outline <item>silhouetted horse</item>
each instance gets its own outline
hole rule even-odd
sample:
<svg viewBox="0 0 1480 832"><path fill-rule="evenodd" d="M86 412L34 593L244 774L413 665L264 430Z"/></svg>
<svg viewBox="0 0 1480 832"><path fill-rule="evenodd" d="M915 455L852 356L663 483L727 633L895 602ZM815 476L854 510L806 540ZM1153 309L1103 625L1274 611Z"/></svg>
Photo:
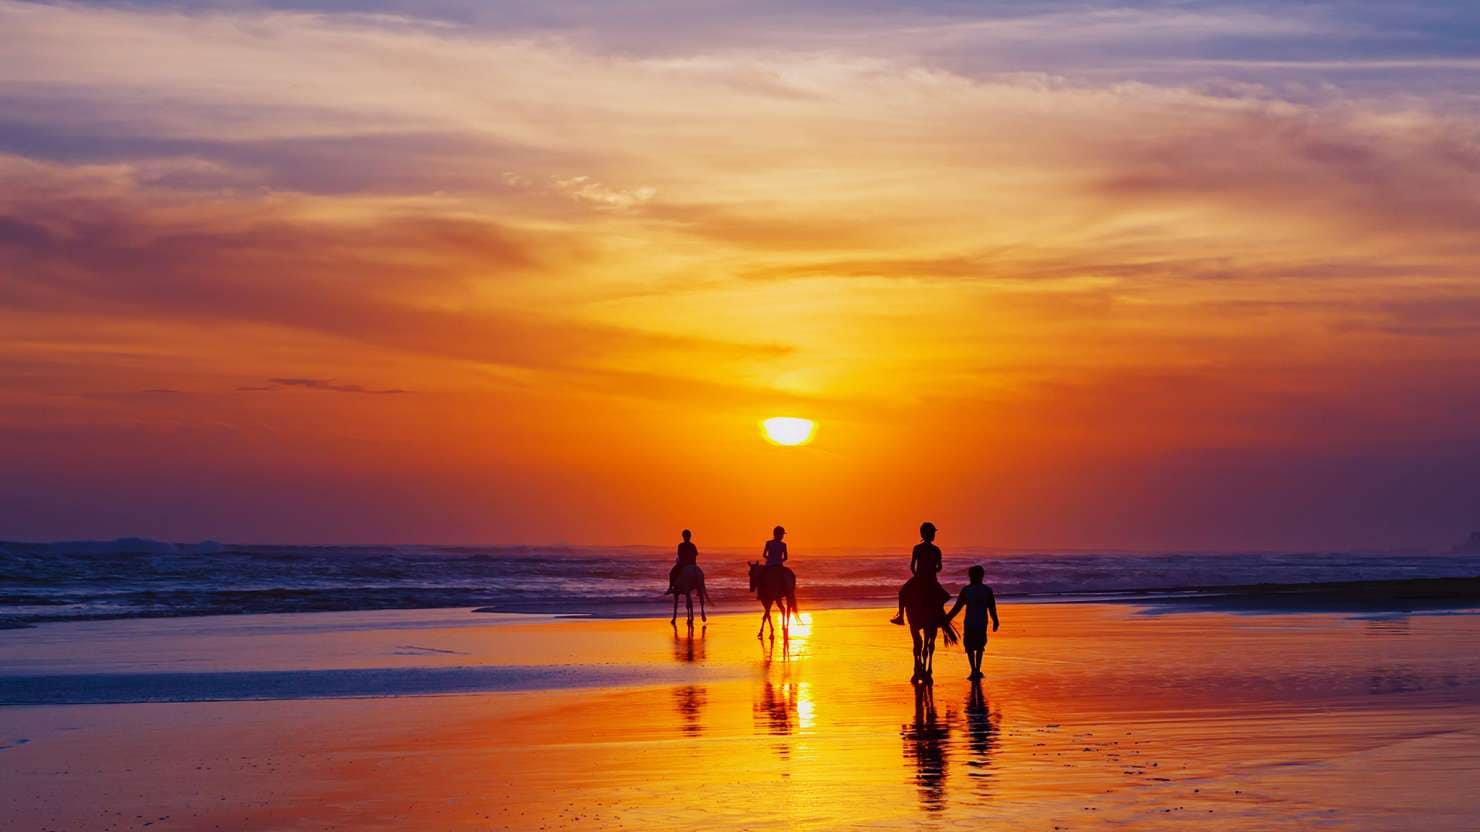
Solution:
<svg viewBox="0 0 1480 832"><path fill-rule="evenodd" d="M948 646L958 643L959 637L953 623L947 620L938 591L932 582L916 582L906 594L904 599L906 617L913 641L914 671L911 679L912 683L933 684L933 657L937 632L941 631Z"/></svg>
<svg viewBox="0 0 1480 832"><path fill-rule="evenodd" d="M707 614L705 607L707 596L703 571L695 564L690 563L678 569L673 581L673 614L670 621L676 624L679 596L683 595L686 604L688 625L693 628L693 595L698 594L701 610L701 620L707 623Z"/></svg>
<svg viewBox="0 0 1480 832"><path fill-rule="evenodd" d="M933 697L933 685L920 685L915 688L915 703L913 721L903 726L901 735L905 742L903 752L905 758L914 762L916 767L915 780L922 809L928 812L938 812L946 809L947 757L950 746L950 727L951 715L948 710L945 720L939 719Z"/></svg>
<svg viewBox="0 0 1480 832"><path fill-rule="evenodd" d="M781 566L769 567L752 560L749 565L750 588L765 607L757 637L762 639L767 625L771 627L771 635L774 640L775 628L771 618L771 609L774 604L778 606L783 625L783 634L789 632L789 623L791 615L795 613L797 608L795 593L796 582L795 573L788 567Z"/></svg>

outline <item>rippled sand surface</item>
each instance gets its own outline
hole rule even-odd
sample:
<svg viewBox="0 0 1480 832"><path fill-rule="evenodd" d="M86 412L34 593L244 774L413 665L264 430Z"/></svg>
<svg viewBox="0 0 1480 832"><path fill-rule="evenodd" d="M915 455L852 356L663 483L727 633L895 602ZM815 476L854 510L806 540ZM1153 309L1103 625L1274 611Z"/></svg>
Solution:
<svg viewBox="0 0 1480 832"><path fill-rule="evenodd" d="M692 633L656 620L591 621L489 617L449 611L111 622L52 626L0 635L0 678L60 673L107 693L106 673L157 674L160 699L192 700L190 673L242 674L235 690L256 691L251 674L399 668L436 690L425 669L475 668L489 691L396 697L395 681L353 697L290 699L0 707L0 829L560 829L943 828L1005 824L1021 829L1212 829L1475 830L1480 823L1480 617L1460 614L1362 619L1323 615L1242 616L1214 613L1147 615L1129 606L1050 604L1004 606L1002 630L989 645L986 683L971 685L959 650L941 650L934 687L910 686L908 636L879 610L817 611L784 642L756 641L754 616L721 615Z"/></svg>

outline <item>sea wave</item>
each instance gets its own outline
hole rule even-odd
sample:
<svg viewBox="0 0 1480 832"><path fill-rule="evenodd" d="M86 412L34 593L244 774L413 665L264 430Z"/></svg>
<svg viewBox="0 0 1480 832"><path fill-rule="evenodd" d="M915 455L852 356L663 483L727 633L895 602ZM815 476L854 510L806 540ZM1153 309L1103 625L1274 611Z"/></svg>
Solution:
<svg viewBox="0 0 1480 832"><path fill-rule="evenodd" d="M663 594L671 551L654 547L498 546L312 546L176 543L133 539L44 543L0 542L0 626L26 626L47 621L113 618L450 607L490 608L503 611L620 615L655 614L672 602ZM1199 589L1267 583L1310 583L1480 576L1480 555L1321 553L1054 553L964 549L947 551L942 581L949 589L964 582L966 567L981 562L999 595L1045 597L1134 591ZM889 603L907 572L907 553L870 551L811 553L799 549L791 562L799 577L799 601L804 608ZM756 557L750 550L706 550L700 558L713 600L720 609L751 603L745 562Z"/></svg>

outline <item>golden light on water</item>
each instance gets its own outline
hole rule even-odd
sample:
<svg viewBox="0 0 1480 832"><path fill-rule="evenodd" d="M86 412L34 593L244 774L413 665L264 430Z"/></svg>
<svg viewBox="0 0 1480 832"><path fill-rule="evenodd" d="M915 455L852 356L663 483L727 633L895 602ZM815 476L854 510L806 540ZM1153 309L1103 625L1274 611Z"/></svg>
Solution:
<svg viewBox="0 0 1480 832"><path fill-rule="evenodd" d="M767 440L775 444L785 446L796 446L808 443L812 440L815 430L815 422L803 418L779 416L763 420L761 424Z"/></svg>

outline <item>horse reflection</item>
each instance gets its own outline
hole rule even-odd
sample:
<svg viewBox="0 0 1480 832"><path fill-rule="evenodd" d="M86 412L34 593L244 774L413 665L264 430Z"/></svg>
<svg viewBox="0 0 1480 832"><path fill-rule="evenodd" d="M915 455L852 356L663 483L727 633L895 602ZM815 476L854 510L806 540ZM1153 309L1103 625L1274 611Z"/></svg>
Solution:
<svg viewBox="0 0 1480 832"><path fill-rule="evenodd" d="M685 736L700 736L703 730L702 711L707 701L707 687L690 685L678 687L673 690L674 709L682 721L680 729Z"/></svg>
<svg viewBox="0 0 1480 832"><path fill-rule="evenodd" d="M687 736L699 736L702 732L702 710L707 701L707 687L688 685L673 688L673 708L682 721L680 731ZM699 629L697 638L693 623L689 621L685 635L681 636L678 626L674 624L673 653L674 660L683 663L702 663L705 659L705 637L708 627Z"/></svg>
<svg viewBox="0 0 1480 832"><path fill-rule="evenodd" d="M1000 712L992 711L984 694L980 681L976 680L972 683L965 707L965 726L972 758L966 762L971 769L968 773L969 777L978 779L980 792L986 794L991 776L991 756L998 743L998 730L1000 722Z"/></svg>
<svg viewBox="0 0 1480 832"><path fill-rule="evenodd" d="M799 710L800 686L791 680L789 672L783 672L781 681L777 683L766 677L762 682L753 705L753 717L756 732L780 738L788 738L797 732L800 722ZM789 741L778 740L773 746L780 758L789 759L791 750Z"/></svg>
<svg viewBox="0 0 1480 832"><path fill-rule="evenodd" d="M901 734L904 741L903 756L915 764L915 780L922 809L928 812L939 812L945 808L945 791L950 733L948 722L939 718L933 700L933 687L927 684L914 687L915 701L913 721L903 727Z"/></svg>
<svg viewBox="0 0 1480 832"><path fill-rule="evenodd" d="M777 684L767 679L763 683L753 707L753 713L757 727L774 736L786 736L795 733L797 724L798 704L798 686L788 680Z"/></svg>
<svg viewBox="0 0 1480 832"><path fill-rule="evenodd" d="M768 670L777 656L777 639L773 633L769 638L763 638L758 640L760 647L763 667ZM791 660L790 648L791 647L789 634L788 630L783 630L780 642L781 647L780 658L783 663Z"/></svg>
<svg viewBox="0 0 1480 832"><path fill-rule="evenodd" d="M673 656L676 661L687 663L694 663L703 662L705 658L705 637L707 633L707 627L701 628L696 639L694 626L691 621L686 628L686 636L680 636L679 628L674 624Z"/></svg>

